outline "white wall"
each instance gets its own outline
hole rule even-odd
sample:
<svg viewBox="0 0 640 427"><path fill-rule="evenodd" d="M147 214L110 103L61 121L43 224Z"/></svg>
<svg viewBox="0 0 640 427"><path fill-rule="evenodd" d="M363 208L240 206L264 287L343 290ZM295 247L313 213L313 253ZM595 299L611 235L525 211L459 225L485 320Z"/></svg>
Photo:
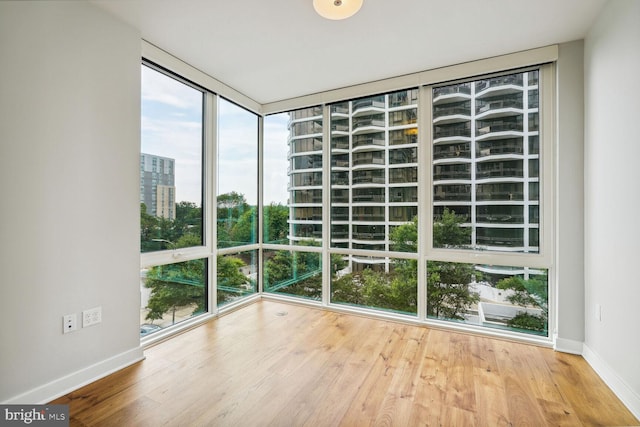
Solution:
<svg viewBox="0 0 640 427"><path fill-rule="evenodd" d="M86 2L52 2L0 2L0 186L1 190L0 237L2 248L0 259L0 402L33 403L45 401L75 386L140 358L139 339L139 225L138 164L140 121L140 34ZM102 305L102 324L62 335L62 316Z"/></svg>
<svg viewBox="0 0 640 427"><path fill-rule="evenodd" d="M556 203L557 211L555 224L556 240L556 300L558 308L558 314L555 346L556 350L581 354L584 337L584 258L583 217L584 209L583 164L584 130L583 65L583 40L560 44L557 65L557 119L556 174L557 184Z"/></svg>
<svg viewBox="0 0 640 427"><path fill-rule="evenodd" d="M637 279L640 261L640 146L640 2L636 0L609 1L585 38L585 298L585 357L636 415L640 417L640 334L638 313L640 313L640 284ZM602 305L602 320L598 321L594 314L596 304Z"/></svg>

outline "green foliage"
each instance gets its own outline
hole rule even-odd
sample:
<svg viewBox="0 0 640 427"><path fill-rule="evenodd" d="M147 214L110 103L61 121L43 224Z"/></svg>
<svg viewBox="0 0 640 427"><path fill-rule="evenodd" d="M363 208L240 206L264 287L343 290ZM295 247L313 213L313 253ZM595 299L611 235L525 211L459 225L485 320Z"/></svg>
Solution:
<svg viewBox="0 0 640 427"><path fill-rule="evenodd" d="M336 302L354 305L369 306L365 298L363 290L363 282L360 275L356 274L348 274L334 279L332 282L331 302Z"/></svg>
<svg viewBox="0 0 640 427"><path fill-rule="evenodd" d="M361 279L363 283L363 292L367 305L402 312L415 314L417 311L417 275L411 273L416 270L408 269L395 269L391 272L377 272L367 269L362 272Z"/></svg>
<svg viewBox="0 0 640 427"><path fill-rule="evenodd" d="M190 235L189 241L193 243L187 246L197 246L202 244L202 211L196 204L189 202L181 202L176 204L176 218L173 220L153 216L147 213L147 208L145 204L141 203L140 211L141 239L141 251L145 252L169 249L174 249L177 247L186 247L186 244L178 245L177 243L184 235ZM168 242L173 242L173 245Z"/></svg>
<svg viewBox="0 0 640 427"><path fill-rule="evenodd" d="M242 273L241 268L247 265L239 256L219 255L217 258L217 286L218 284L217 300L218 306L242 296L255 292L255 282L250 279Z"/></svg>
<svg viewBox="0 0 640 427"><path fill-rule="evenodd" d="M257 236L257 211L255 207L251 207L243 213L240 216L233 225L229 231L229 239L234 245L255 243Z"/></svg>
<svg viewBox="0 0 640 427"><path fill-rule="evenodd" d="M236 192L231 192L222 194L217 197L217 238L219 247L226 247L233 246L234 237L233 229L242 215L251 208L247 203L244 195ZM242 234L239 229L236 234ZM247 226L244 223L243 227ZM251 230L248 234L251 235Z"/></svg>
<svg viewBox="0 0 640 427"><path fill-rule="evenodd" d="M390 246L391 250L403 252L417 252L417 242L418 238L417 225L417 217L415 217L412 222L395 227L390 234L390 241L392 242Z"/></svg>
<svg viewBox="0 0 640 427"><path fill-rule="evenodd" d="M289 226L288 222L289 216L289 208L280 204L271 203L270 205L264 207L264 241L268 243L275 243L277 244L288 243L287 238L289 230Z"/></svg>
<svg viewBox="0 0 640 427"><path fill-rule="evenodd" d="M265 262L265 290L292 295L297 295L309 298L320 299L322 292L321 254L316 252L288 251L276 251L273 256ZM274 290L275 286L284 284L282 282L288 282L284 288ZM340 256L336 263L343 262Z"/></svg>
<svg viewBox="0 0 640 427"><path fill-rule="evenodd" d="M541 314L537 315L531 314L524 311L519 312L515 317L509 320L508 325L512 327L543 332L547 330L548 318L548 289L546 277L524 279L518 276L513 276L500 280L496 285L496 287L503 290L511 290L513 293L507 297L507 300L513 304L523 307L533 307L541 309Z"/></svg>
<svg viewBox="0 0 640 427"><path fill-rule="evenodd" d="M153 267L147 272L145 287L152 289L147 306L148 311L146 319L151 321L162 318L169 311L173 311L173 322L175 322L175 313L178 308L195 305L194 314L205 310L206 303L205 298L206 293L205 288L205 269L204 260L193 260L180 263Z"/></svg>
<svg viewBox="0 0 640 427"><path fill-rule="evenodd" d="M265 282L267 285L272 285L290 279L293 275L293 257L291 251L277 251L274 256L265 263Z"/></svg>
<svg viewBox="0 0 640 427"><path fill-rule="evenodd" d="M508 321L508 326L515 328L520 329L530 330L538 332L543 332L547 330L547 321L546 317L542 316L533 315L525 312L519 312L516 316Z"/></svg>
<svg viewBox="0 0 640 427"><path fill-rule="evenodd" d="M428 296L427 303L427 315L440 318L463 320L465 314L471 306L479 301L479 294L470 291L468 284L473 281L474 270L472 265L468 264L430 261L427 266L427 292Z"/></svg>
<svg viewBox="0 0 640 427"><path fill-rule="evenodd" d="M438 221L434 221L433 228L433 246L440 248L453 248L465 246L470 244L471 228L461 226L465 221L465 217L461 215L457 215L455 211L451 211L447 208L445 208L441 217Z"/></svg>
<svg viewBox="0 0 640 427"><path fill-rule="evenodd" d="M217 283L222 286L238 288L247 283L247 277L239 269L247 264L239 258L230 256L219 255L217 258Z"/></svg>

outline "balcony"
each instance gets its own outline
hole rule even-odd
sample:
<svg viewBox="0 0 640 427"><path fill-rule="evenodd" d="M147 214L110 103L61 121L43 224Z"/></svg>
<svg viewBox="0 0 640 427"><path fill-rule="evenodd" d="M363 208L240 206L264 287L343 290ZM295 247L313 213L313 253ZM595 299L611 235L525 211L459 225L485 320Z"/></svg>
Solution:
<svg viewBox="0 0 640 427"><path fill-rule="evenodd" d="M499 178L512 178L514 177L519 178L523 177L523 169L520 167L513 168L506 168L483 170L478 170L476 173L476 179Z"/></svg>
<svg viewBox="0 0 640 427"><path fill-rule="evenodd" d="M353 141L353 149L359 148L366 147L385 147L386 142L384 137L356 137Z"/></svg>
<svg viewBox="0 0 640 427"><path fill-rule="evenodd" d="M354 212L352 216L352 221L355 222L361 221L362 222L381 222L385 221L385 217L384 213L380 214L370 213L360 213Z"/></svg>
<svg viewBox="0 0 640 427"><path fill-rule="evenodd" d="M467 95L471 93L471 89L470 84L466 83L465 84L451 85L442 87L434 88L433 91L434 98L440 96L454 94L462 93Z"/></svg>
<svg viewBox="0 0 640 427"><path fill-rule="evenodd" d="M384 119L372 118L364 118L360 119L354 119L353 124L353 132L360 128L369 127L385 128L385 123Z"/></svg>
<svg viewBox="0 0 640 427"><path fill-rule="evenodd" d="M368 98L357 100L352 102L352 109L354 113L359 110L371 108L375 108L384 109L385 105L384 96L381 96L373 98Z"/></svg>
<svg viewBox="0 0 640 427"><path fill-rule="evenodd" d="M476 148L478 158L479 157L483 157L503 155L523 155L524 153L522 138L513 138L509 139L502 139L479 142Z"/></svg>
<svg viewBox="0 0 640 427"><path fill-rule="evenodd" d="M383 176L353 176L352 181L352 185L365 184L385 184L385 177Z"/></svg>
<svg viewBox="0 0 640 427"><path fill-rule="evenodd" d="M471 159L471 153L468 142L467 144L447 145L438 145L434 146L434 151L433 155L435 160L450 159L458 158L467 159Z"/></svg>
<svg viewBox="0 0 640 427"><path fill-rule="evenodd" d="M352 164L353 167L359 166L370 165L376 165L383 166L385 165L385 161L384 157L378 158L367 157L359 158L354 157Z"/></svg>
<svg viewBox="0 0 640 427"><path fill-rule="evenodd" d="M524 241L522 237L508 237L494 236L496 237L488 236L476 236L476 244L484 246L513 247L524 247Z"/></svg>
<svg viewBox="0 0 640 427"><path fill-rule="evenodd" d="M331 124L331 131L334 132L347 132L349 131L349 127L348 124L340 123L335 123L335 122Z"/></svg>
<svg viewBox="0 0 640 427"><path fill-rule="evenodd" d="M331 165L332 167L341 168L339 167L345 168L349 167L349 164L348 160L332 158Z"/></svg>
<svg viewBox="0 0 640 427"><path fill-rule="evenodd" d="M476 132L476 136L478 137L494 133L503 132L523 132L523 127L522 122L509 122L506 121L502 122L494 122L489 125L483 126L478 128Z"/></svg>
<svg viewBox="0 0 640 427"><path fill-rule="evenodd" d="M347 106L343 104L340 104L336 105L332 105L330 110L332 114L337 114L344 115L348 114L349 110Z"/></svg>
<svg viewBox="0 0 640 427"><path fill-rule="evenodd" d="M441 107L435 107L433 113L434 120L435 119L448 116L460 115L466 117L470 116L471 112L470 108L470 104L462 106L458 105L459 106Z"/></svg>
<svg viewBox="0 0 640 427"><path fill-rule="evenodd" d="M471 175L469 170L463 170L459 171L453 170L448 170L450 171L445 171L434 173L433 177L434 181L447 180L467 180L471 179Z"/></svg>
<svg viewBox="0 0 640 427"><path fill-rule="evenodd" d="M385 240L385 233L383 232L353 232L352 234L352 238L358 240L381 241Z"/></svg>
<svg viewBox="0 0 640 427"><path fill-rule="evenodd" d="M523 106L522 98L518 99L506 99L494 100L487 102L479 100L476 106L476 114L480 114L492 111L511 108L522 110Z"/></svg>
<svg viewBox="0 0 640 427"><path fill-rule="evenodd" d="M476 201L522 201L524 196L522 191L508 191L494 191L486 192L478 191L476 194Z"/></svg>
<svg viewBox="0 0 640 427"><path fill-rule="evenodd" d="M522 224L524 221L524 217L521 213L520 215L514 214L478 214L476 217L476 223L499 223Z"/></svg>
<svg viewBox="0 0 640 427"><path fill-rule="evenodd" d="M506 86L514 86L523 87L523 74L515 74L513 75L509 75L503 76L482 80L476 81L476 93L484 91L488 89Z"/></svg>
<svg viewBox="0 0 640 427"><path fill-rule="evenodd" d="M384 203L385 201L385 195L383 194L379 195L371 194L364 194L358 195L354 194L352 198L353 203Z"/></svg>
<svg viewBox="0 0 640 427"><path fill-rule="evenodd" d="M434 127L434 139L446 138L455 137L470 138L471 134L471 128L470 123L466 123L463 125L435 126Z"/></svg>
<svg viewBox="0 0 640 427"><path fill-rule="evenodd" d="M390 188L389 201L391 203L417 203L418 199L417 192L417 188Z"/></svg>
<svg viewBox="0 0 640 427"><path fill-rule="evenodd" d="M332 138L331 141L331 149L334 150L348 150L349 148L349 142L347 138L339 137L337 138Z"/></svg>

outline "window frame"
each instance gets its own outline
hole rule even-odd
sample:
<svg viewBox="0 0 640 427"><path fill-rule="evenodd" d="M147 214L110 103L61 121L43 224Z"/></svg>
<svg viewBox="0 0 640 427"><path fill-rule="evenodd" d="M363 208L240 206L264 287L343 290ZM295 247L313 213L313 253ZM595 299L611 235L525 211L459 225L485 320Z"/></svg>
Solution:
<svg viewBox="0 0 640 427"><path fill-rule="evenodd" d="M350 312L455 330L471 331L482 335L495 336L547 346L551 346L556 326L555 279L555 192L555 109L556 89L555 62L558 58L558 46L554 45L406 75L305 96L260 104L221 82L205 74L143 40L142 57L187 80L195 83L208 91L206 106L210 112L205 119L206 148L204 185L210 185L204 205L209 214L205 246L184 252L180 260L195 259L205 252L210 259L209 278L209 314L198 318L202 321L235 308L235 303L218 310L215 299L216 256L257 247L259 264L258 293L238 304L250 303L258 298L290 300L303 304L321 306L330 310ZM323 124L322 141L330 141L330 104L412 88L418 87L418 148L418 206L419 228L418 251L414 253L383 251L376 254L391 258L418 259L418 294L419 304L416 318L376 310L339 306L330 302L330 258L332 254L376 255L373 251L351 250L330 247L331 185L330 143L323 143L322 188L322 247L272 244L264 244L263 201L264 157L264 118L268 115L317 106L322 110ZM431 142L432 124L431 117L431 89L437 85L483 77L494 73L502 74L534 66L540 69L539 95L540 135L543 139L540 149L541 170L540 197L540 253L481 253L432 248L432 190L431 173L433 150ZM548 269L549 302L548 336L543 338L492 330L466 325L451 324L426 318L426 268L427 260L485 263L489 260L494 264ZM216 176L215 172L217 115L216 96L221 96L258 115L258 243L249 247L231 247L218 250L214 240L216 235L215 200ZM286 296L263 293L262 272L263 264L262 249L321 252L323 270L322 301L312 301ZM141 266L160 261L172 261L171 250L141 256Z"/></svg>

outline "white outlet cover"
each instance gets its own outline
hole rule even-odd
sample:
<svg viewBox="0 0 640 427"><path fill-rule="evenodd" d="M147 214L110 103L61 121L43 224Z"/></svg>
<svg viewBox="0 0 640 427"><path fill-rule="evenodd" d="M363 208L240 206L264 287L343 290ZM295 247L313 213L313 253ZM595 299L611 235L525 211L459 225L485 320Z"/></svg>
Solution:
<svg viewBox="0 0 640 427"><path fill-rule="evenodd" d="M101 307L96 307L91 309L85 310L82 313L82 321L83 323L82 328L95 325L101 322Z"/></svg>

